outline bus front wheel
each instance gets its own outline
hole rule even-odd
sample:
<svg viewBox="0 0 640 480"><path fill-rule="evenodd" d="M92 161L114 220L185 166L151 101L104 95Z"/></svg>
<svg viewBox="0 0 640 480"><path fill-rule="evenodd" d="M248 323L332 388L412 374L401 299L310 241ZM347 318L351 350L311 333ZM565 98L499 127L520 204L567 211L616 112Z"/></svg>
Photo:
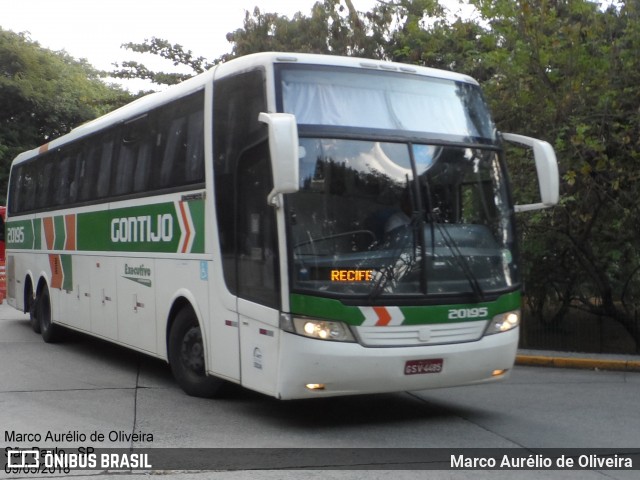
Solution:
<svg viewBox="0 0 640 480"><path fill-rule="evenodd" d="M189 308L184 308L177 314L169 335L169 361L172 372L177 382L188 395L208 398L215 397L220 393L225 382L223 380L206 374L204 352L204 344L201 330L194 312Z"/></svg>

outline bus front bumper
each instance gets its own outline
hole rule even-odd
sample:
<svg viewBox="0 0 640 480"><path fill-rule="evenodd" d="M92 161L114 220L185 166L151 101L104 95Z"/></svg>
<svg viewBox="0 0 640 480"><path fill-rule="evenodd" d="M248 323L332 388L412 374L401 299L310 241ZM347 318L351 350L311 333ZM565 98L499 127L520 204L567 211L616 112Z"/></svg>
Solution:
<svg viewBox="0 0 640 480"><path fill-rule="evenodd" d="M408 391L476 384L497 381L506 378L515 361L518 343L519 327L507 332L486 336L475 342L427 346L372 348L353 343L321 341L283 332L281 338L278 382L276 397L283 399L312 398L316 397Z"/></svg>

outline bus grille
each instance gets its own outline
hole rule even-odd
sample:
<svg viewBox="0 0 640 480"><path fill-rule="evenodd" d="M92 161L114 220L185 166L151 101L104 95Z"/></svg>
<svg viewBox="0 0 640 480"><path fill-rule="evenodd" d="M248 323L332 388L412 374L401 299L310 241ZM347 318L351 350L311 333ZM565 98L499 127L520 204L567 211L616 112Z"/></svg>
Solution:
<svg viewBox="0 0 640 480"><path fill-rule="evenodd" d="M481 338L488 322L484 320L480 321L445 324L394 326L375 326L357 327L357 333L362 345L372 347L413 346L428 345L435 345L476 341Z"/></svg>

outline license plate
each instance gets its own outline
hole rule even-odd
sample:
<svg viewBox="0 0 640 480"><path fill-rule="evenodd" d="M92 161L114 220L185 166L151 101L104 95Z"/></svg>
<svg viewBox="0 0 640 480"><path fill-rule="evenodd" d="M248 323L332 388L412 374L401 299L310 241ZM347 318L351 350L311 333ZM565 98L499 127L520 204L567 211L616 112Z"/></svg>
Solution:
<svg viewBox="0 0 640 480"><path fill-rule="evenodd" d="M443 366L443 359L422 359L418 360L411 360L406 362L404 370L405 375L427 374L432 373L441 373Z"/></svg>

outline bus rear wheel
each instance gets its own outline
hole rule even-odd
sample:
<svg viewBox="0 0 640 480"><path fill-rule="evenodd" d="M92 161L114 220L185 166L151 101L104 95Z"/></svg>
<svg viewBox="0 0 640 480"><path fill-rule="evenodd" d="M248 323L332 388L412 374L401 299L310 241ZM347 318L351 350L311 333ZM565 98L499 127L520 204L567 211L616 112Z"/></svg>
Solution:
<svg viewBox="0 0 640 480"><path fill-rule="evenodd" d="M211 398L219 395L225 383L224 380L206 374L204 351L204 344L201 330L194 312L189 308L184 308L177 314L169 335L169 361L172 372L178 384L189 396Z"/></svg>
<svg viewBox="0 0 640 480"><path fill-rule="evenodd" d="M40 334L41 332L39 320L37 316L37 303L32 292L32 287L30 286L25 296L26 310L29 314L30 320L30 325L32 329L35 333Z"/></svg>
<svg viewBox="0 0 640 480"><path fill-rule="evenodd" d="M48 288L45 284L40 293L36 298L35 317L38 323L43 340L47 343L56 343L62 338L62 328L52 322L51 313L51 306Z"/></svg>

